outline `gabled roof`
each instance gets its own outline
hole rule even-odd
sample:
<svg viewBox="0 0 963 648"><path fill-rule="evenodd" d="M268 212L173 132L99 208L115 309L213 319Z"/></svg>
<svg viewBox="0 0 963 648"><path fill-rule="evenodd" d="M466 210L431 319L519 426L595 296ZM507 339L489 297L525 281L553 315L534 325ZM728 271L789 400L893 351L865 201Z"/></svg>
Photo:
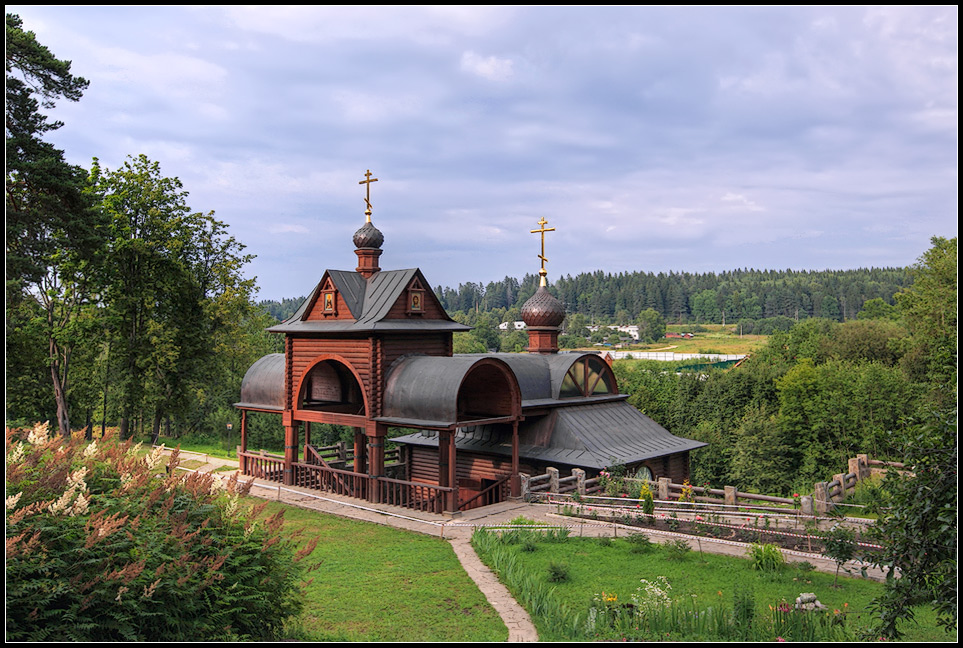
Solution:
<svg viewBox="0 0 963 648"><path fill-rule="evenodd" d="M409 319L386 318L390 310L404 295L404 291L416 277L423 286L429 285L420 270L414 269L379 271L366 280L360 273L349 271L327 270L310 295L290 318L267 330L273 332L298 333L323 332L355 332L377 330L410 331L442 330L447 331L468 331L471 327L455 322L446 316L442 319L413 318ZM331 280L347 306L353 319L307 320L308 311L317 300L327 277Z"/></svg>

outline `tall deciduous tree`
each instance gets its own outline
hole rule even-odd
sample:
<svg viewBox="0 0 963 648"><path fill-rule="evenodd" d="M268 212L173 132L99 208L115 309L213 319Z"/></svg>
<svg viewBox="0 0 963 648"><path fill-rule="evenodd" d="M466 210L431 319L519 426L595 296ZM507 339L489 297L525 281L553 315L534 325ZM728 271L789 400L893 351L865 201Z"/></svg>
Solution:
<svg viewBox="0 0 963 648"><path fill-rule="evenodd" d="M8 307L15 307L24 300L37 300L43 309L38 318L42 323L59 430L66 435L70 429L69 404L70 370L75 350L87 335L89 301L96 288L95 284L97 255L103 244L101 221L84 191L85 172L81 168L67 164L61 151L42 139L45 134L60 127L61 122L51 122L39 110L52 108L58 99L78 101L89 82L70 73L71 62L57 59L46 47L38 43L33 32L24 31L20 17L7 13L5 75L6 92L5 137L7 165L5 186L7 295ZM15 330L10 332L14 338L24 331Z"/></svg>
<svg viewBox="0 0 963 648"><path fill-rule="evenodd" d="M889 473L887 480L893 492L892 506L878 522L878 535L884 547L879 563L890 568L890 577L897 569L901 577L888 579L885 594L873 602L878 613L876 630L885 637L900 638L902 625L913 621L913 605L922 600L930 602L937 613L939 622L950 633L955 633L958 621L958 512L958 469L957 414L953 406L942 411L933 413L906 438L904 460L912 474Z"/></svg>
<svg viewBox="0 0 963 648"><path fill-rule="evenodd" d="M639 340L643 342L654 342L665 336L666 327L664 318L655 310L650 308L641 311L638 318L639 334Z"/></svg>
<svg viewBox="0 0 963 648"><path fill-rule="evenodd" d="M241 268L253 257L242 254L243 246L227 234L226 226L208 214L192 212L187 204L187 195L178 179L162 176L159 164L142 155L128 159L118 171L105 171L95 159L90 180L110 221L111 247L106 269L107 287L105 294L112 337L112 352L120 364L115 385L120 401L121 433L127 435L132 419L152 418L156 435L161 419L173 412L186 412L189 404L212 408L216 405L202 401L210 396L198 385L217 382L217 374L231 344L230 336L255 308L251 302L254 281L242 279Z"/></svg>
<svg viewBox="0 0 963 648"><path fill-rule="evenodd" d="M958 246L956 237L949 239L935 237L931 238L932 248L922 255L912 270L913 284L894 296L904 323L914 337L914 348L906 355L907 365L917 358L914 378L939 386L949 384L956 385L958 296L957 282L958 262ZM944 391L937 390L933 393L938 399Z"/></svg>

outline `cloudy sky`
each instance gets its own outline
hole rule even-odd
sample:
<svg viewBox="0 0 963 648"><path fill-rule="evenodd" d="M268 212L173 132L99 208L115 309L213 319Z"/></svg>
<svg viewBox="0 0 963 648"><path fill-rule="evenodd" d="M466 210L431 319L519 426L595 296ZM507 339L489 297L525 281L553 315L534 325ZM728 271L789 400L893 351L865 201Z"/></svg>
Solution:
<svg viewBox="0 0 963 648"><path fill-rule="evenodd" d="M47 7L8 5L58 58L67 59L91 85L79 103L61 102L52 114L66 125L51 137L71 162L87 167L95 155L111 170L141 152L161 164L163 174L181 178L194 211L212 211L257 258L247 270L258 277L261 298L295 297L309 292L325 268L354 269L352 233L364 223L364 173L369 168L380 181L372 185L373 222L385 233L383 269L420 267L434 286L489 281L538 271L539 240L529 232L543 216L556 231L546 236L549 278L587 271L720 271L738 268L825 269L911 265L929 246L929 237L957 235L958 189L958 8L463 7Z"/></svg>

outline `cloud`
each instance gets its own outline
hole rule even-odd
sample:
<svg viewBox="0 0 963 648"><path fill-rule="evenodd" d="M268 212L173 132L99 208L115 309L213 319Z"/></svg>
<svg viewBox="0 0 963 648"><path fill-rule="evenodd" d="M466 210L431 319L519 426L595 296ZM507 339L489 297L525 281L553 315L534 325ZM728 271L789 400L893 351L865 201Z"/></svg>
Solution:
<svg viewBox="0 0 963 648"><path fill-rule="evenodd" d="M722 202L736 203L749 211L764 211L766 209L741 194L736 194L728 192L721 197Z"/></svg>
<svg viewBox="0 0 963 648"><path fill-rule="evenodd" d="M461 62L461 68L462 70L492 81L505 81L512 77L513 73L513 60L505 58L499 58L494 56L484 57L472 51L467 51L462 55Z"/></svg>

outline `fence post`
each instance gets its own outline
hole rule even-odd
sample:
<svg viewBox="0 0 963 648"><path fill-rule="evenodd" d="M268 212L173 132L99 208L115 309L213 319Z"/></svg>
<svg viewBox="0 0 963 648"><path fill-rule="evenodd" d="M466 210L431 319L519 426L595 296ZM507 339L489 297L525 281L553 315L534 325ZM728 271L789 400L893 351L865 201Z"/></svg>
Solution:
<svg viewBox="0 0 963 648"><path fill-rule="evenodd" d="M856 458L858 461L858 480L862 480L870 477L871 473L869 466L869 458L868 454L857 454Z"/></svg>
<svg viewBox="0 0 963 648"><path fill-rule="evenodd" d="M828 495L828 486L827 482L819 482L814 485L814 499L816 513L822 515L828 513L831 505Z"/></svg>
<svg viewBox="0 0 963 648"><path fill-rule="evenodd" d="M846 496L846 474L837 474L833 476L833 480L838 482L840 486L838 493L834 501L839 502L843 501Z"/></svg>
<svg viewBox="0 0 963 648"><path fill-rule="evenodd" d="M585 471L582 469L576 468L572 470L572 474L576 479L576 490L578 494L583 495L585 494Z"/></svg>
<svg viewBox="0 0 963 648"><path fill-rule="evenodd" d="M549 492L554 493L559 493L559 472L557 468L549 467L545 470L549 476Z"/></svg>
<svg viewBox="0 0 963 648"><path fill-rule="evenodd" d="M523 473L519 473L520 481L520 497L525 498L530 492L530 475Z"/></svg>
<svg viewBox="0 0 963 648"><path fill-rule="evenodd" d="M670 478L660 477L658 480L658 499L665 501L669 499L669 490Z"/></svg>
<svg viewBox="0 0 963 648"><path fill-rule="evenodd" d="M860 464L862 464L858 456L856 457L848 459L848 473L855 475L855 480L858 482L863 478Z"/></svg>
<svg viewBox="0 0 963 648"><path fill-rule="evenodd" d="M800 501L801 513L804 515L810 516L814 514L814 498L808 495L800 496Z"/></svg>
<svg viewBox="0 0 963 648"><path fill-rule="evenodd" d="M724 486L725 493L724 498L724 503L727 505L734 506L737 502L737 488L733 486L728 486Z"/></svg>

